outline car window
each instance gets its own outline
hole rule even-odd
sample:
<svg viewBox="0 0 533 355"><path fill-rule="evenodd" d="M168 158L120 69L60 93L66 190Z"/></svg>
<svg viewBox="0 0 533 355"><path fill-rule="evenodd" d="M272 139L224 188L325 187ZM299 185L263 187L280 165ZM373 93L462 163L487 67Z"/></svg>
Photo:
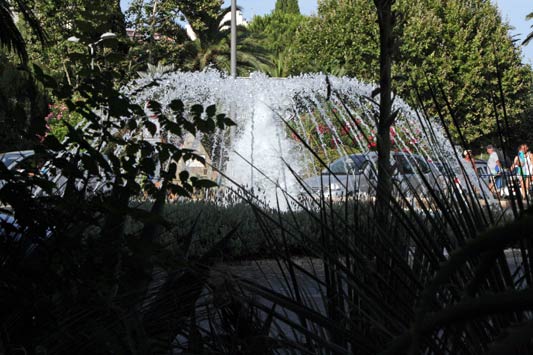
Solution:
<svg viewBox="0 0 533 355"><path fill-rule="evenodd" d="M351 156L348 156L341 158L334 162L329 166L329 170L336 175L359 174L363 171L367 161L365 157L360 155L355 155ZM326 168L323 172L325 174L329 174L329 172Z"/></svg>
<svg viewBox="0 0 533 355"><path fill-rule="evenodd" d="M394 155L394 159L396 163L396 167L398 170L400 174L412 174L413 172L411 165L407 159L404 155Z"/></svg>
<svg viewBox="0 0 533 355"><path fill-rule="evenodd" d="M420 157L414 156L410 156L402 154L398 154L394 156L399 172L404 175L409 174L414 174L418 172L418 168L424 174L429 173L430 169L429 165Z"/></svg>
<svg viewBox="0 0 533 355"><path fill-rule="evenodd" d="M428 164L423 158L419 157L415 157L416 161L417 164L420 170L423 174L426 174L430 172L430 168Z"/></svg>
<svg viewBox="0 0 533 355"><path fill-rule="evenodd" d="M4 165L9 168L13 162L20 160L25 156L23 153L14 152L12 153L7 153L2 155L1 160Z"/></svg>
<svg viewBox="0 0 533 355"><path fill-rule="evenodd" d="M1 160L3 164L7 167L8 167L15 161L21 157L17 155L8 154L10 155L4 155Z"/></svg>

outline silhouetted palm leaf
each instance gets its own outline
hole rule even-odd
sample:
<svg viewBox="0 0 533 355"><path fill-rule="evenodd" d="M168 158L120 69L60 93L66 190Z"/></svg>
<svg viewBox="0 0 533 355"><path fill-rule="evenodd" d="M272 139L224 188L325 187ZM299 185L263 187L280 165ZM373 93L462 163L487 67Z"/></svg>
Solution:
<svg viewBox="0 0 533 355"><path fill-rule="evenodd" d="M532 32L528 34L522 43L522 45L527 45L533 38L533 32ZM532 20L533 18L533 11L526 16L526 20ZM533 28L533 25L530 27Z"/></svg>

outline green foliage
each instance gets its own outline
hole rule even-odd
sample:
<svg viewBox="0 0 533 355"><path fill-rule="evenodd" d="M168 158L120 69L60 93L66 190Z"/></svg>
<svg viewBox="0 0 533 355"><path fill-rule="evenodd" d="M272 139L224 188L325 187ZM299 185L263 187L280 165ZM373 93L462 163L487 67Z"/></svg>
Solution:
<svg viewBox="0 0 533 355"><path fill-rule="evenodd" d="M161 231L171 226L161 215L168 192L186 197L196 190L211 187L214 183L192 177L186 172L177 173L177 161L204 160L193 151L177 147L163 141L153 144L144 139L144 130L154 134L153 116L157 116L162 127L175 134L187 131L209 134L217 126L222 130L234 123L213 107L186 107L177 99L172 102L173 111L165 114L157 102L150 102L147 108L135 104L116 88L117 68L103 64L93 66L90 57L72 55L67 59L78 62L80 77L76 86L59 83L36 66L34 70L36 77L52 91L60 106L51 108L53 117L66 128L65 141L60 143L55 135L48 135L36 149L46 163L42 169L9 171L0 163L0 203L3 207L0 220L1 294L3 309L0 315L2 349L23 349L28 352L71 353L89 354L113 352L167 354L177 336L187 330L195 321L196 302L204 290L209 274L209 266L235 232L231 230L195 262L187 258L191 236L182 236L174 239L175 249L160 240ZM154 201L149 211L134 207L132 201L141 197L143 192ZM142 228L134 233L126 233L124 227L130 219L141 223ZM83 126L76 127L58 115L67 115L83 118ZM169 296L177 302L173 307L165 303ZM160 177L157 182L148 177Z"/></svg>
<svg viewBox="0 0 533 355"><path fill-rule="evenodd" d="M248 27L252 37L260 46L264 47L269 55L271 64L268 68L267 72L274 77L283 77L289 75L290 63L291 58L295 56L294 52L296 49L292 44L297 31L301 28L308 18L299 13L295 13L282 11L275 11L270 14L262 16L255 16Z"/></svg>
<svg viewBox="0 0 533 355"><path fill-rule="evenodd" d="M528 66L522 65L518 49L508 34L508 25L503 24L496 7L489 2L480 0L466 3L462 1L437 1L428 0L419 2L397 1L395 9L399 15L396 33L400 41L395 48L393 74L396 78L395 91L414 105L413 88L420 87L423 103L429 104L431 95L425 84L427 80L440 84L450 103L459 124L470 143L481 142L495 138L496 122L492 114L491 95L498 92L496 71L498 67L503 77L503 86L511 125L518 127L524 119L523 113L528 104L531 70ZM372 6L368 1L356 0L345 1L329 0L320 2L318 16L311 18L297 34L294 43L293 55L289 61L291 73L317 71L352 76L366 80L376 81L378 64L378 28ZM457 135L457 129L452 127L453 132Z"/></svg>
<svg viewBox="0 0 533 355"><path fill-rule="evenodd" d="M83 121L83 117L81 115L70 112L65 103L61 102L48 104L49 112L45 118L47 130L45 132L45 136L50 134L57 138L58 141L63 141L66 137L68 133L68 126L76 127L79 123Z"/></svg>
<svg viewBox="0 0 533 355"><path fill-rule="evenodd" d="M199 1L195 0L191 0L179 1L173 0L176 7L178 7L183 14L185 18L202 42L204 41L218 29L220 25L220 21L216 22L212 21L218 18L221 12L223 2L216 0L203 0Z"/></svg>
<svg viewBox="0 0 533 355"><path fill-rule="evenodd" d="M64 81L76 86L80 72L76 62L70 54L77 53L81 56L90 56L87 44L97 42L103 33L111 31L118 36L118 40L112 41L108 40L96 47L96 54L100 55L104 53L103 47L113 44L115 54L125 55L127 51L127 45L125 40L126 30L124 18L120 8L120 1L116 0L110 1L100 1L88 2L80 0L71 1L63 0L33 0L33 8L39 22L48 34L50 46L44 51L35 41L34 37L29 31L25 31L25 36L30 44L29 48L30 58L32 62L42 67L45 72L59 81ZM76 44L66 41L71 36L79 38L80 42ZM125 71L125 63L122 63L120 70ZM113 65L119 65L120 61L113 61Z"/></svg>
<svg viewBox="0 0 533 355"><path fill-rule="evenodd" d="M32 32L41 44L45 44L46 36L34 14L35 9L31 7L32 3L30 0L19 0L15 1L7 0L0 0L0 46L17 54L24 63L28 60L28 55L26 47L27 43L22 35L17 23L15 19L23 20L27 23Z"/></svg>
<svg viewBox="0 0 533 355"><path fill-rule="evenodd" d="M227 243L226 247L222 252L224 261L235 261L249 259L267 259L276 257L276 251L270 247L270 242L264 237L261 226L254 213L253 207L245 203L238 203L224 206L209 202L189 202L185 201L166 205L162 215L173 227L160 235L163 239L170 242L177 235L185 235L192 231L194 236L189 252L189 256L194 259L199 258L203 255L227 235L232 230L237 227L235 237ZM312 235L314 226L309 216L305 213L283 213L281 218L288 222L297 220L302 232ZM287 245L290 250L291 255L303 255L306 251L305 244L301 243L300 239L295 237L288 240ZM142 229L142 223L131 221L126 227L127 234ZM270 226L275 232L277 242L282 243L282 237L274 224L270 222ZM276 218L277 211L264 211L272 218ZM210 223L197 223L197 218ZM295 235L297 231L293 230L290 232Z"/></svg>
<svg viewBox="0 0 533 355"><path fill-rule="evenodd" d="M21 74L15 77L6 70L2 76L3 80L11 80L10 84L5 86L3 99L7 102L2 116L7 117L3 120L8 128L4 132L12 132L19 140L4 139L2 149L9 150L31 147L31 142L35 143L36 135L43 136L47 133L45 127L50 122L52 131L60 138L66 135L66 127L56 124L56 119L45 123L45 116L50 113L47 104L54 105L52 101L62 105L61 98L53 95L50 89L46 90L41 84L36 84L33 78L36 74L42 79L44 84L50 84L53 80L61 87L68 91L82 84L81 78L87 74L87 67L82 65L90 56L87 44L96 42L104 32L111 31L118 35L119 40L107 40L95 46L95 62L96 66L112 65L116 67L115 85L130 79L125 74L126 63L124 59L127 49L124 41L125 25L119 1L97 1L89 3L85 1L42 0L16 1L31 7L33 17L21 16L18 24L26 44L29 60L38 66L30 66L32 69L16 70ZM35 30L36 25L46 31L48 46L42 47L42 33ZM79 43L68 42L67 39L72 36L79 38ZM75 125L81 117L76 117L70 122ZM33 68L38 68L42 73L32 72ZM18 107L17 112L13 112L14 106ZM6 68L10 68L10 64L5 64ZM114 49L109 51L109 45Z"/></svg>
<svg viewBox="0 0 533 355"><path fill-rule="evenodd" d="M76 66L56 83L50 71L35 67L32 73L52 90L58 103L64 103L70 115L83 118L87 125L81 129L64 119L65 144L48 134L39 150L49 161L48 169L66 178L60 188L40 171L33 175L5 169L0 163L0 200L3 214L16 220L0 219L0 346L5 352L102 354L235 353L260 354L281 353L351 353L372 354L388 350L392 353L478 353L491 351L531 352L531 233L533 221L528 214L510 226L496 228L510 213L489 206L465 191L448 200L413 191L416 201L390 200L391 223L376 224L372 199L336 205L326 197L310 197L312 209L300 204L297 211L266 210L253 203L223 208L213 205L187 204L164 207L168 190L184 197L213 184L177 171L175 160L203 159L190 150L175 147L162 141L152 146L138 132L155 132L154 115L166 130L178 134L188 131L209 134L217 127L223 129L234 124L223 114L217 113L215 107L187 106L175 97L167 113L157 101L140 107L116 89L123 78L109 51L100 50L94 70L82 44L64 48L65 64ZM237 275L230 284L211 268L216 260L222 259L229 246L239 256L276 255L277 277L246 279ZM448 2L457 23L470 30L463 33L449 22L440 35L476 43L473 26L459 20L467 13L481 29L485 25L467 6ZM442 85L452 85L452 70L468 75L471 52L459 59L452 53L438 64L454 68L440 79ZM89 182L103 178L111 185L107 193L88 193ZM7 77L21 82L32 78L6 64ZM154 201L144 209L134 203L144 189ZM431 55L423 45L412 49L425 54L410 66L420 68ZM291 257L296 253L317 257L307 268ZM342 4L355 5L356 0L321 2L321 9ZM415 40L424 29L423 21L411 34L405 26L401 29ZM375 34L347 30L346 36L359 35L375 41ZM160 164L161 187L150 180ZM504 74L505 92L510 89L514 75ZM355 70L349 62L338 60L342 71ZM468 80L493 83L482 73ZM55 118L67 111L60 106L51 108ZM516 217L522 201L510 200ZM454 190L453 175L445 182ZM7 103L20 94L9 92ZM458 105L463 97L454 98L452 105ZM368 78L377 68L369 66ZM488 15L486 26L493 29ZM408 70L399 64L396 71ZM462 50L472 49L464 42Z"/></svg>
<svg viewBox="0 0 533 355"><path fill-rule="evenodd" d="M130 52L131 70L144 70L147 63L152 65L159 62L163 64L172 63L178 68L188 70L202 70L208 67L213 67L222 71L230 72L230 33L229 22L222 23L223 18L229 13L229 8L222 9L222 3L216 0L190 1L180 1L172 0L156 1L134 0L127 12L128 26L135 30L134 34L136 41ZM241 26L238 30L238 57L239 75L245 75L264 66L267 61L263 48L249 38L247 29ZM179 22L184 20L188 22L195 37L194 41L189 39L185 30Z"/></svg>
<svg viewBox="0 0 533 355"><path fill-rule="evenodd" d="M153 1L135 0L130 3L127 12L126 10L127 27L133 30L132 36L133 40L129 54L129 58L131 65L129 70L134 71L144 70L147 64L153 65L160 62L163 64L171 63L179 67L183 67L187 58L193 55L194 47L189 41L185 30L178 21L184 20L184 16L180 9L184 2L152 0Z"/></svg>
<svg viewBox="0 0 533 355"><path fill-rule="evenodd" d="M278 12L288 14L300 14L300 8L299 10L298 0L277 0L275 6L275 8L274 12Z"/></svg>
<svg viewBox="0 0 533 355"><path fill-rule="evenodd" d="M194 70L202 70L208 67L212 67L229 73L230 69L230 36L231 32L229 20L223 21L224 17L230 12L230 8L221 9L215 16L202 16L203 20L202 25L197 28L191 25L198 38L194 42L196 49L195 55L190 62L190 68ZM238 26L237 41L237 63L238 75L244 76L250 73L250 71L260 69L269 63L267 52L263 46L250 35L250 31L244 26Z"/></svg>
<svg viewBox="0 0 533 355"><path fill-rule="evenodd" d="M46 115L48 98L42 85L34 79L33 74L26 68L16 66L10 62L7 56L0 52L0 124L3 128L0 134L0 151L23 149L29 148L38 142L37 135L43 135L45 126L42 118Z"/></svg>
<svg viewBox="0 0 533 355"><path fill-rule="evenodd" d="M328 73L353 76L365 80L376 80L378 64L378 30L373 5L366 1L346 1L332 0L319 2L318 16L309 19L293 39L294 51L294 56L290 58L290 72L294 74L306 72L317 72L322 71Z"/></svg>

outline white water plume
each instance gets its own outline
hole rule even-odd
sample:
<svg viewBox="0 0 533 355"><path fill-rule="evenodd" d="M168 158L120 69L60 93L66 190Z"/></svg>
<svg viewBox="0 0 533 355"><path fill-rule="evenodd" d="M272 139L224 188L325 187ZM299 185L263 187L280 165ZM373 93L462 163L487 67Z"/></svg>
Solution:
<svg viewBox="0 0 533 355"><path fill-rule="evenodd" d="M375 148L375 117L379 109L372 96L375 86L350 78L329 77L321 74L308 74L285 79L270 78L263 74L255 73L248 78L230 78L217 71L211 70L204 72L176 72L153 77L144 77L131 84L126 93L132 93L142 87L147 87L135 93L134 98L140 105L150 100L158 101L165 109L175 98L183 101L186 107L196 104L217 106L217 111L225 113L238 124L229 135L223 132L212 138L210 147L205 147L213 159L213 165L241 186L246 187L274 206L276 195L282 190L293 194L299 189L298 184L286 165L290 166L297 174L304 177L318 174L315 160L298 140L303 139L328 163L339 156ZM435 122L430 123L422 118L400 99L396 98L393 109L400 111L393 132L395 150L415 153L429 160L438 161L445 160L453 166L458 166L454 157L453 147ZM147 85L155 79L158 85L153 86ZM291 133L286 123L297 133ZM222 185L232 185L227 181L222 181Z"/></svg>

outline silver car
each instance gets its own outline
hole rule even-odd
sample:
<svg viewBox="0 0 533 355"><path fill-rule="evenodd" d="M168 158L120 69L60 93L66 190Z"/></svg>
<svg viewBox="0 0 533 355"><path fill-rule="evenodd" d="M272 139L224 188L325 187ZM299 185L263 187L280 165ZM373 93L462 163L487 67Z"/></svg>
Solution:
<svg viewBox="0 0 533 355"><path fill-rule="evenodd" d="M48 160L51 158L49 154L38 152L31 150L17 151L2 153L0 155L0 161L6 166L8 170L29 175L40 175L52 181L56 185L53 194L63 195L68 178L59 171L52 174L49 171ZM105 194L109 193L114 179L103 175L101 176L91 176L86 180L78 178L75 181L75 187L80 190L84 189L88 196L99 194ZM31 192L37 195L43 193L42 189L36 188ZM6 182L0 179L0 189L4 186Z"/></svg>
<svg viewBox="0 0 533 355"><path fill-rule="evenodd" d="M20 162L26 158L35 154L36 153L32 150L26 150L22 151L17 151L2 153L0 155L0 160L4 165L4 166L10 170L13 170L16 165Z"/></svg>
<svg viewBox="0 0 533 355"><path fill-rule="evenodd" d="M336 200L359 194L375 195L375 190L377 179L377 152L372 152L348 155L336 160L323 170L320 176L313 176L304 180L304 186L300 196L304 198L310 195L316 197L322 195L326 198ZM405 194L410 195L414 191L423 195L427 190L427 186L433 186L438 183L437 176L424 158L416 154L400 153L391 153L391 162L394 172L393 179L397 180L396 184Z"/></svg>

